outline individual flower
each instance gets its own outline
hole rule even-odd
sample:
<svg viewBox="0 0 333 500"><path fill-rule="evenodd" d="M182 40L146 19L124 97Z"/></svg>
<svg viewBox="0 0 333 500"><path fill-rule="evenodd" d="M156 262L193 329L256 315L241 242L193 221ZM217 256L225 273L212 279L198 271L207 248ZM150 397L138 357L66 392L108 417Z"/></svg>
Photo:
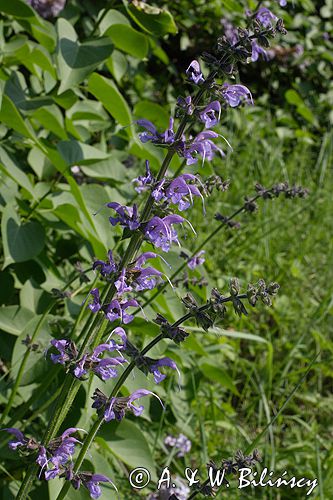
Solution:
<svg viewBox="0 0 333 500"><path fill-rule="evenodd" d="M99 474L95 474L91 472L80 472L74 474L72 468L70 467L64 472L63 476L72 483L74 489L79 489L83 485L89 491L90 497L94 499L98 499L101 495L101 489L99 483L102 482L107 482L113 485L117 492L117 489L112 481L107 477L103 475Z"/></svg>
<svg viewBox="0 0 333 500"><path fill-rule="evenodd" d="M197 157L192 156L195 154L202 156L203 162L207 159L209 162L214 158L215 152L219 152L221 156L225 156L225 153L213 143L212 139L219 137L219 136L216 132L209 130L201 132L197 135L193 141L189 145L185 146L181 152L182 156L186 157L186 164L189 165L196 163L198 161Z"/></svg>
<svg viewBox="0 0 333 500"><path fill-rule="evenodd" d="M169 446L174 448L179 449L179 452L175 455L178 457L182 457L191 450L192 443L191 442L185 435L181 433L178 437L168 436L165 438L164 443Z"/></svg>
<svg viewBox="0 0 333 500"><path fill-rule="evenodd" d="M203 257L201 257L205 254L205 250L202 250L189 259L187 262L188 267L193 270L193 269L202 264L205 262L205 258Z"/></svg>
<svg viewBox="0 0 333 500"><path fill-rule="evenodd" d="M101 303L100 302L100 296L98 288L94 288L89 292L91 296L92 294L93 299L92 303L89 304L88 307L91 311L95 313L99 311L102 307Z"/></svg>
<svg viewBox="0 0 333 500"><path fill-rule="evenodd" d="M145 132L139 133L139 137L141 142L145 143L150 141L154 143L161 144L172 144L175 138L175 134L173 130L173 126L174 122L173 118L171 116L169 123L169 127L162 133L158 133L157 129L152 122L148 120L142 119L135 121L138 125L146 129Z"/></svg>
<svg viewBox="0 0 333 500"><path fill-rule="evenodd" d="M237 107L242 101L249 102L253 104L252 96L250 90L245 86L240 84L236 84L232 85L230 84L224 83L221 90L222 95L224 99L230 107Z"/></svg>
<svg viewBox="0 0 333 500"><path fill-rule="evenodd" d="M162 218L155 216L146 223L144 230L145 237L150 241L157 247L161 247L164 252L168 252L172 243L174 242L179 244L178 237L177 233L173 227L174 224L181 224L185 219L178 215L169 215Z"/></svg>
<svg viewBox="0 0 333 500"><path fill-rule="evenodd" d="M138 303L135 299L131 299L126 301L120 301L117 299L113 299L111 303L106 306L105 310L105 314L106 318L110 321L115 321L119 319L122 323L127 324L131 322L134 318L134 315L130 315L125 311L130 307L139 307Z"/></svg>
<svg viewBox="0 0 333 500"><path fill-rule="evenodd" d="M9 433L14 435L16 439L14 440L9 441L8 445L11 450L15 450L19 448L29 449L29 444L31 441L31 444L35 442L30 440L18 429L16 428L4 428L6 429L2 429Z"/></svg>
<svg viewBox="0 0 333 500"><path fill-rule="evenodd" d="M54 348L58 350L59 354L50 353L50 357L51 361L56 364L60 364L65 365L77 356L77 351L74 343L71 340L65 339L56 340L58 339L52 339L50 343Z"/></svg>
<svg viewBox="0 0 333 500"><path fill-rule="evenodd" d="M193 83L198 84L202 83L205 81L202 74L200 65L198 61L197 60L193 60L190 64L186 71L186 73L189 78Z"/></svg>
<svg viewBox="0 0 333 500"><path fill-rule="evenodd" d="M139 193L140 193L144 191L151 186L154 181L154 178L150 170L150 165L148 160L146 160L146 172L145 176L140 176L137 178L133 179L132 183L133 182L134 182L138 185L134 188Z"/></svg>
<svg viewBox="0 0 333 500"><path fill-rule="evenodd" d="M98 269L100 273L104 277L116 272L117 270L117 266L113 258L113 255L111 250L109 250L108 253L108 262L105 262L101 260L96 260L93 264L93 270Z"/></svg>
<svg viewBox="0 0 333 500"><path fill-rule="evenodd" d="M279 0L279 4L281 7L285 7L287 4L287 0Z"/></svg>
<svg viewBox="0 0 333 500"><path fill-rule="evenodd" d="M264 7L260 7L256 13L255 17L259 20L264 27L268 28L272 27L272 21L276 21L278 19L268 8Z"/></svg>
<svg viewBox="0 0 333 500"><path fill-rule="evenodd" d="M191 96L183 97L181 97L181 96L177 98L177 106L185 111L187 115L192 115L194 110L194 106L192 104L192 100Z"/></svg>
<svg viewBox="0 0 333 500"><path fill-rule="evenodd" d="M45 18L49 18L56 17L64 8L67 0L26 0L28 4L38 12L38 14Z"/></svg>
<svg viewBox="0 0 333 500"><path fill-rule="evenodd" d="M154 375L154 380L157 384L161 382L166 378L165 374L161 373L159 369L162 367L168 367L178 371L176 363L174 361L167 357L161 358L163 359L156 360L150 359L152 358L145 357L145 361L148 362L149 368L148 366L148 371Z"/></svg>
<svg viewBox="0 0 333 500"><path fill-rule="evenodd" d="M190 182L197 182L198 178L192 174L182 174L176 178L171 181L169 185L165 190L165 194L164 195L166 200L170 200L173 204L177 204L180 211L186 210L189 206L193 205L193 196L200 197L203 201L203 197L200 191L196 185Z"/></svg>
<svg viewBox="0 0 333 500"><path fill-rule="evenodd" d="M222 25L224 30L224 35L230 43L231 45L235 45L239 40L238 30L229 21L225 19L222 19L221 22Z"/></svg>
<svg viewBox="0 0 333 500"><path fill-rule="evenodd" d="M116 202L111 202L107 204L108 208L115 210L119 217L109 217L109 220L112 226L119 224L123 227L125 227L131 230L137 230L140 226L139 218L138 217L137 207L134 203L133 207L123 206Z"/></svg>
<svg viewBox="0 0 333 500"><path fill-rule="evenodd" d="M201 121L205 123L205 128L208 129L213 127L218 124L219 120L220 120L221 108L220 102L216 100L208 104L202 112L200 112L199 116Z"/></svg>
<svg viewBox="0 0 333 500"><path fill-rule="evenodd" d="M129 397L114 397L109 400L99 389L96 389L92 398L94 401L92 407L97 409L98 413L102 411L106 422L113 420L121 421L125 416L126 411L131 411L136 416L140 416L144 410L144 406L137 407L132 403L137 400L148 395L154 395L160 402L164 409L163 405L159 397L151 391L144 389L135 390Z"/></svg>
<svg viewBox="0 0 333 500"><path fill-rule="evenodd" d="M262 47L254 40L252 40L251 43L252 50L251 57L252 62L256 62L258 59L260 54L265 60L267 60L269 59L269 55L267 51Z"/></svg>

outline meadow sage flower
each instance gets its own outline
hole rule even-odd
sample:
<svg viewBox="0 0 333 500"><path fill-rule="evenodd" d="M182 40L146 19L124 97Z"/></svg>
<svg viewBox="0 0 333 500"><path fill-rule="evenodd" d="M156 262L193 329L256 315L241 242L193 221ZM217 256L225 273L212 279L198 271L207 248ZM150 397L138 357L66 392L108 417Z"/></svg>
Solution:
<svg viewBox="0 0 333 500"><path fill-rule="evenodd" d="M175 455L178 457L182 457L191 450L192 443L191 442L185 435L181 433L178 437L175 437L170 435L165 438L164 443L170 447L174 447L180 451Z"/></svg>
<svg viewBox="0 0 333 500"><path fill-rule="evenodd" d="M146 238L150 241L157 247L161 247L164 252L168 252L172 243L174 242L179 244L178 237L177 233L173 227L174 224L181 224L185 219L178 215L169 215L162 218L155 216L145 225L144 232Z"/></svg>
<svg viewBox="0 0 333 500"><path fill-rule="evenodd" d="M189 78L193 83L198 84L202 83L205 81L202 74L200 65L198 61L197 60L193 60L190 64L186 71L186 73Z"/></svg>
<svg viewBox="0 0 333 500"><path fill-rule="evenodd" d="M193 270L193 269L202 264L205 262L205 258L202 256L205 254L205 250L202 250L188 260L187 264L189 268Z"/></svg>
<svg viewBox="0 0 333 500"><path fill-rule="evenodd" d="M150 187L154 181L154 178L152 174L150 169L150 165L148 160L147 159L145 163L146 169L146 173L144 176L140 176L132 180L134 181L131 182L135 182L137 185L134 189L139 193L141 193Z"/></svg>
<svg viewBox="0 0 333 500"><path fill-rule="evenodd" d="M135 299L131 299L126 301L120 301L117 299L113 299L110 304L107 305L105 309L105 315L108 320L112 322L119 319L122 323L127 324L133 320L134 316L127 313L126 310L130 307L139 307L139 303Z"/></svg>
<svg viewBox="0 0 333 500"><path fill-rule="evenodd" d="M226 154L217 146L211 140L220 136L215 132L210 130L206 130L198 134L192 142L187 146L183 147L182 155L187 159L186 164L189 165L196 163L198 160L198 158L193 156L195 154L199 154L202 158L204 163L205 160L211 161L214 157L216 152L220 153L222 157Z"/></svg>
<svg viewBox="0 0 333 500"><path fill-rule="evenodd" d="M162 133L158 133L157 129L152 122L148 120L142 119L135 121L138 125L146 129L146 131L139 133L139 137L141 142L145 143L150 141L154 143L161 144L171 144L174 142L175 134L173 130L174 121L171 116L169 123L169 127Z"/></svg>
<svg viewBox="0 0 333 500"><path fill-rule="evenodd" d="M108 253L108 262L105 262L101 260L96 260L93 264L93 270L98 269L101 275L105 277L106 276L111 274L117 271L117 266L113 258L113 254L111 250L109 250Z"/></svg>
<svg viewBox="0 0 333 500"><path fill-rule="evenodd" d="M206 130L207 129L211 128L218 124L219 120L220 120L221 108L220 102L216 100L215 100L208 104L203 111L199 113L200 120L204 122Z"/></svg>
<svg viewBox="0 0 333 500"><path fill-rule="evenodd" d="M250 90L245 86L240 84L236 84L232 85L230 84L224 83L221 90L221 93L224 99L230 107L236 107L243 101L253 104L252 96Z"/></svg>
<svg viewBox="0 0 333 500"><path fill-rule="evenodd" d="M263 26L267 28L271 28L273 26L272 21L276 21L278 19L268 8L264 7L260 7L256 13L256 19L257 19L261 22Z"/></svg>
<svg viewBox="0 0 333 500"><path fill-rule="evenodd" d="M115 202L111 202L107 204L108 208L115 210L119 217L109 217L109 220L112 226L119 224L124 227L126 227L131 230L135 230L140 227L140 223L138 217L137 207L134 203L133 207L123 206L119 203Z"/></svg>

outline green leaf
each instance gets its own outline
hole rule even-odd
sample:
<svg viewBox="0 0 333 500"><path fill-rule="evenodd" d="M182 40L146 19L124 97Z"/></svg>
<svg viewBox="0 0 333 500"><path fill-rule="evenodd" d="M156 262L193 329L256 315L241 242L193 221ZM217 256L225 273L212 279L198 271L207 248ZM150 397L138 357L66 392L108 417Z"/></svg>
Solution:
<svg viewBox="0 0 333 500"><path fill-rule="evenodd" d="M8 127L13 129L21 134L26 137L30 138L34 140L36 139L34 132L30 124L25 120L23 118L11 100L8 96L4 95L0 112L0 121L4 122Z"/></svg>
<svg viewBox="0 0 333 500"><path fill-rule="evenodd" d="M63 139L67 139L67 134L64 128L64 124L63 117L59 109L55 104L50 106L45 106L38 109L32 114L33 118L37 119L42 126L48 131L52 132L60 138Z"/></svg>
<svg viewBox="0 0 333 500"><path fill-rule="evenodd" d="M20 335L28 323L35 315L33 312L23 307L12 305L13 306L0 307L0 329L8 333L15 335Z"/></svg>
<svg viewBox="0 0 333 500"><path fill-rule="evenodd" d="M19 0L0 0L0 12L7 14L12 15L19 18L33 18L37 19L35 10L30 7L26 2Z"/></svg>
<svg viewBox="0 0 333 500"><path fill-rule="evenodd" d="M34 188L28 176L16 165L12 159L4 149L0 146L0 169L9 177L13 180L20 186L27 190L35 200L37 199L35 193Z"/></svg>
<svg viewBox="0 0 333 500"><path fill-rule="evenodd" d="M124 420L119 424L112 421L101 429L100 436L107 442L110 452L112 453L124 462L124 463L133 468L138 467L143 467L148 469L152 475L152 479L156 480L155 464L148 445L144 435L139 428L139 426L127 420ZM141 405L145 398L140 398L140 403Z"/></svg>
<svg viewBox="0 0 333 500"><path fill-rule="evenodd" d="M178 31L177 27L173 18L169 11L158 7L153 7L142 1L137 1L132 3L127 7L127 11L135 22L143 29L149 33L156 35L160 37L170 33L175 35Z"/></svg>
<svg viewBox="0 0 333 500"><path fill-rule="evenodd" d="M99 160L103 160L108 158L108 154L92 146L80 142L78 141L72 140L70 141L60 141L57 146L57 148L65 162L70 166L75 165L94 163Z"/></svg>
<svg viewBox="0 0 333 500"><path fill-rule="evenodd" d="M45 244L45 235L43 227L37 221L30 221L25 223L21 223L20 219L12 206L8 205L4 208L1 226L5 260L3 268L13 262L24 262L32 259L41 253Z"/></svg>
<svg viewBox="0 0 333 500"><path fill-rule="evenodd" d="M290 89L285 92L285 97L288 103L292 104L296 106L301 105L303 105L303 101L299 94L294 90L292 89Z"/></svg>
<svg viewBox="0 0 333 500"><path fill-rule="evenodd" d="M58 40L57 59L60 79L61 83L58 92L60 94L81 82L96 68L109 57L113 49L113 45L108 37L96 39L82 44L77 40L77 35L72 25L67 20L60 18L57 23Z"/></svg>
<svg viewBox="0 0 333 500"><path fill-rule="evenodd" d="M138 119L143 118L150 120L156 127L164 130L168 126L169 122L170 114L159 104L144 100L137 103L134 109L134 114Z"/></svg>
<svg viewBox="0 0 333 500"><path fill-rule="evenodd" d="M106 33L112 40L116 48L117 48L139 59L143 59L147 55L149 46L148 42L147 37L130 26L123 24L114 24L108 29Z"/></svg>
<svg viewBox="0 0 333 500"><path fill-rule="evenodd" d="M223 387L229 390L234 394L239 395L239 393L231 378L224 370L217 366L209 363L205 362L200 365L200 369L205 376L210 380L214 382L218 382Z"/></svg>
<svg viewBox="0 0 333 500"><path fill-rule="evenodd" d="M102 103L105 108L117 122L124 126L130 125L132 121L131 113L127 103L112 80L106 78L96 73L93 73L88 80L88 90ZM127 129L129 134L132 134L130 127Z"/></svg>

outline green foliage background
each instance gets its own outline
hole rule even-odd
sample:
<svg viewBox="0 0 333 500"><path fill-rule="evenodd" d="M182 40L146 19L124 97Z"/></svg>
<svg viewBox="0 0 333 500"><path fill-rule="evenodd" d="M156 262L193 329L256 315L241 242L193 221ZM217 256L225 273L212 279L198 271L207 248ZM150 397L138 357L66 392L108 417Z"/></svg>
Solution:
<svg viewBox="0 0 333 500"><path fill-rule="evenodd" d="M203 176L215 173L231 180L231 189L208 198L205 219L199 202L189 216L198 233L197 240L183 233L184 248L193 249L214 229L214 213L231 214L253 190L256 180L266 186L285 180L310 188L310 196L304 201L279 200L262 202L258 214L240 216L241 228L220 233L208 246L203 271L210 287L225 288L230 277L238 276L244 286L262 277L281 283L281 293L270 310L256 309L244 320L229 314L221 327L205 335L192 324L193 335L178 349L163 342L152 355L171 355L183 372L181 391L171 374L158 392L168 408L164 414L155 401L146 401L144 417L105 425L86 461L86 468L111 476L125 499L131 492L127 478L129 469L143 465L152 471L154 480L166 463L181 476L184 466L199 467L204 477L207 459L220 460L255 444L262 451L264 465L276 471L319 479L313 498L328 499L333 485L332 410L332 314L333 310L332 177L332 0L313 2L289 2L284 10L273 1L270 8L283 17L289 34L277 44L274 59L241 67L240 80L252 90L255 106L223 113L221 132L233 146L233 153L199 169ZM105 1L70 1L57 20L46 21L21 0L0 1L1 22L0 114L1 226L2 241L0 302L1 408L5 407L25 351L21 341L39 326L39 352L31 354L5 426L19 427L37 438L45 429L63 373L45 361L43 354L51 338L63 336L89 312L81 306L96 276L88 270L89 285L77 279L76 262L89 270L93 257L104 259L108 248L123 247L120 230L110 228L105 211L93 216L108 200L130 205L136 196L130 180L143 172L145 158L156 172L163 156L162 150L138 141L133 121L144 117L165 129L178 96L191 91L184 72L191 60L212 46L222 31L221 18L242 24L245 7L255 8L256 2L181 0L174 2L156 1L153 8L141 2L111 1L104 16ZM1 499L15 498L26 460L7 449L7 436L1 436ZM89 399L97 383L94 379L81 387L64 426L88 427L94 415ZM157 310L174 321L184 312L178 298L170 289L145 311L153 319ZM167 434L185 433L193 442L191 453L183 459L172 457L162 442ZM127 330L140 345L158 332L138 316ZM61 485L59 480L36 484L30 498L54 499ZM140 387L157 390L139 371L125 384L128 392ZM262 498L290 498L290 490L270 491L257 488L247 495ZM190 286L191 293L204 302L207 290ZM52 290L66 287L70 294L64 299L55 298ZM175 269L179 263L178 251L173 251L168 258ZM85 491L72 491L67 498L88 498ZM291 492L294 498L304 498L304 490ZM317 359L303 380L312 358L320 351ZM181 161L175 158L171 170L176 171ZM112 389L113 381L106 383L106 394ZM303 55L294 50L299 44L304 48ZM104 491L108 498L115 498L111 490ZM234 483L231 495L238 498ZM200 270L190 275L200 277ZM178 296L186 290L177 288Z"/></svg>

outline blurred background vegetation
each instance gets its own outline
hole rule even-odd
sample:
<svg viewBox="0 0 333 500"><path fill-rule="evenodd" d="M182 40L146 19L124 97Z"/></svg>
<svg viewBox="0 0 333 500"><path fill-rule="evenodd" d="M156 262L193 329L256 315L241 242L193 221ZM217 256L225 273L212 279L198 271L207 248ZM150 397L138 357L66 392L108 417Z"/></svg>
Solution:
<svg viewBox="0 0 333 500"><path fill-rule="evenodd" d="M211 286L226 290L230 278L236 275L244 286L261 278L279 283L282 290L271 309L257 308L240 320L231 312L217 329L204 334L192 325L193 335L179 348L164 343L151 355L171 354L183 372L181 390L171 374L158 392L168 408L164 414L152 400L140 421L130 417L123 422L106 425L86 461L86 467L110 476L120 489L121 499L131 494L126 472L136 466L146 466L157 474L167 463L180 476L184 466L199 467L204 477L206 461L226 458L255 444L262 451L264 467L300 477L319 478L313 498L330 499L333 482L332 411L333 291L332 188L333 56L332 1L294 0L282 9L277 1L261 2L283 19L289 34L273 41L268 60L261 60L240 67L239 81L251 88L255 106L224 110L219 131L231 143L234 152L196 170L204 177L215 173L232 182L227 193L215 192L206 202L207 216L198 202L189 217L199 236L181 235L186 248L191 251L216 227L215 212L230 215L254 189L256 181L267 187L281 181L303 185L311 192L306 200L260 200L258 212L239 216L240 228L227 229L209 242L204 266L189 273L191 278L205 276L208 288L178 283L177 295L184 295L187 289L200 301L205 301ZM80 308L91 286L82 279L70 284L68 296L55 298L52 289L62 289L77 273L77 261L86 270L95 256L104 259L108 248L123 249L120 230L110 228L105 212L92 216L105 202L114 201L130 204L136 195L130 180L143 172L146 157L155 172L163 156L162 150L138 142L133 121L139 118L149 119L162 129L166 127L178 96L188 95L192 90L184 73L190 62L214 45L229 23L244 27L245 9L255 10L258 2L237 0L128 2L106 1L70 0L56 18L44 19L21 0L0 1L1 58L0 79L0 147L2 239L0 302L1 406L4 410L25 351L22 341L35 330L40 317L44 319L38 337L39 351L31 353L10 412L2 426L22 427L29 435L39 436L50 418L54 394L64 374L47 363L42 355L52 336L63 336L88 313ZM14 498L26 465L19 456L10 452L1 436L1 499ZM88 427L93 416L89 398L97 384L95 380L81 388L64 426ZM172 321L184 311L176 294L170 289L145 310L151 320L158 310ZM165 435L183 433L193 442L191 452L183 458L172 457L164 444ZM158 331L138 317L127 329L139 345ZM60 480L37 484L30 497L56 498ZM290 490L254 489L245 495L261 498L291 498ZM157 390L139 371L125 386L130 391L140 387ZM175 269L180 263L178 250L168 256ZM87 498L86 492L73 490L67 498ZM227 493L238 499L235 480ZM304 490L292 491L293 498L304 498ZM181 162L177 158L170 169L175 173ZM318 351L319 355L304 378L311 362ZM149 490L134 495L145 497ZM104 493L113 499L111 489ZM278 414L273 426L267 425ZM112 380L104 391L112 389Z"/></svg>

